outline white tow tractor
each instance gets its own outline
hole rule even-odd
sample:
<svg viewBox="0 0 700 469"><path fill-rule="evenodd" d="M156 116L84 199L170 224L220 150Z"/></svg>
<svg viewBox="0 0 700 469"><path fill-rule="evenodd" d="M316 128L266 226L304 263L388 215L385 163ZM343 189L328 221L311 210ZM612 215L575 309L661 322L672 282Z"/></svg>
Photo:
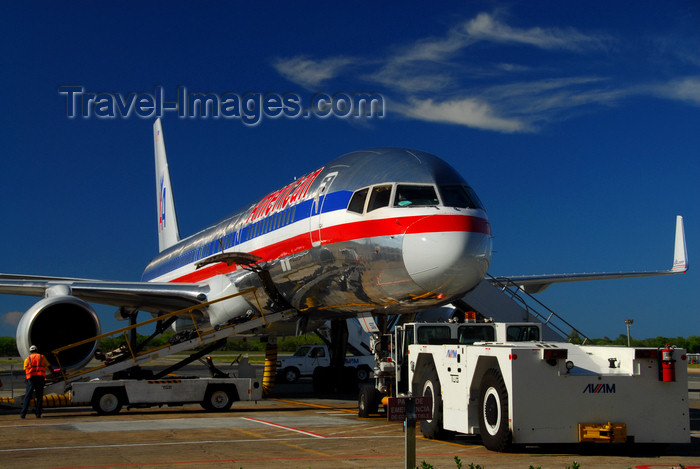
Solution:
<svg viewBox="0 0 700 469"><path fill-rule="evenodd" d="M542 327L537 323L466 322L462 323L411 323L397 326L393 334L378 343L376 348L382 357L375 371L376 385L362 387L359 398L359 414L363 417L375 411L379 403L394 395L433 396L433 419L421 421L421 430L426 438L450 438L457 433L481 436L484 445L490 450L503 451L513 444L577 443L582 442L637 443L688 443L690 439L686 352L676 348L658 349L615 346L590 346L540 341Z"/></svg>

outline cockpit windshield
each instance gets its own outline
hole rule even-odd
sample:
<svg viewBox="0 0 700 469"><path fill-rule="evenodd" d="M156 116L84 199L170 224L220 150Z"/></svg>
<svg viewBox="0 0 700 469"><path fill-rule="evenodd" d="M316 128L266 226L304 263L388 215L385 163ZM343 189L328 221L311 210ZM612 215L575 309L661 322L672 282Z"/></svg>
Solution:
<svg viewBox="0 0 700 469"><path fill-rule="evenodd" d="M368 205L367 212L370 212L379 208L388 206L389 205L392 188L392 185L382 185L380 186L376 186L372 188Z"/></svg>
<svg viewBox="0 0 700 469"><path fill-rule="evenodd" d="M350 211L362 214L363 212L366 199L369 188L363 188L363 189L356 191L353 195L350 201L347 209Z"/></svg>
<svg viewBox="0 0 700 469"><path fill-rule="evenodd" d="M398 184L395 195L394 206L400 207L413 206L427 206L438 205L439 201L434 186L422 185L418 185Z"/></svg>
<svg viewBox="0 0 700 469"><path fill-rule="evenodd" d="M359 189L352 195L347 208L348 211L360 214L368 213L383 207L412 207L441 206L485 210L482 203L471 187L459 184L435 186L427 184L386 183Z"/></svg>
<svg viewBox="0 0 700 469"><path fill-rule="evenodd" d="M479 209L484 210L484 207L475 192L470 187L463 185L440 185L439 188L443 202L445 206L453 207Z"/></svg>

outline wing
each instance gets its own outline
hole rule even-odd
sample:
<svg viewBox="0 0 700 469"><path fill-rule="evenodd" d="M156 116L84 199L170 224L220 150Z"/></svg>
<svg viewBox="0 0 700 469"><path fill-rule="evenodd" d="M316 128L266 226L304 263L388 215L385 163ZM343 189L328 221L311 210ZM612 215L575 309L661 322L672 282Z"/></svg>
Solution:
<svg viewBox="0 0 700 469"><path fill-rule="evenodd" d="M178 283L124 282L106 281L60 277L35 276L12 274L0 274L0 293L5 294L33 296L41 297L55 295L71 295L88 302L117 306L121 306L153 312L173 311L191 306L206 301L209 288L198 284Z"/></svg>
<svg viewBox="0 0 700 469"><path fill-rule="evenodd" d="M503 277L492 277L492 283L497 283L517 286L526 292L532 294L541 292L554 283L612 279L657 276L685 273L688 268L688 262L683 220L683 216L677 216L676 226L673 267L667 270L628 272L582 273L540 275Z"/></svg>

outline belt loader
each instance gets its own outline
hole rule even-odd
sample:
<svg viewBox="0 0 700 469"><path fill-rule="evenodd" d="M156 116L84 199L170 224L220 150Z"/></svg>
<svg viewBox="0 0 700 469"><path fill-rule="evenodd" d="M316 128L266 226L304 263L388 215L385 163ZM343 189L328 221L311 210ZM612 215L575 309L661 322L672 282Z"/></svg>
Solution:
<svg viewBox="0 0 700 469"><path fill-rule="evenodd" d="M431 396L433 400L433 419L420 421L424 437L446 439L457 434L480 435L487 449L503 452L512 444L580 443L591 442L627 443L688 443L690 438L687 374L687 357L684 350L675 348L664 349L612 346L590 346L540 341L542 327L536 323L409 323L395 327L394 333L375 344L375 352L379 354L375 373L376 385L360 388L359 416L366 416L393 395Z"/></svg>

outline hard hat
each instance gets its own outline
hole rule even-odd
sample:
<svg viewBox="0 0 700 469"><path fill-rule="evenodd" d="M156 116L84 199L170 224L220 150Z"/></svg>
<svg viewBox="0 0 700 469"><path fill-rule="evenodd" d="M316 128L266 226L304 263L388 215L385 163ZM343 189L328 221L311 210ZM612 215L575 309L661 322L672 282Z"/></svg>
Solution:
<svg viewBox="0 0 700 469"><path fill-rule="evenodd" d="M37 352L38 349L37 348L35 345L30 346L30 350L29 348L30 353Z"/></svg>

